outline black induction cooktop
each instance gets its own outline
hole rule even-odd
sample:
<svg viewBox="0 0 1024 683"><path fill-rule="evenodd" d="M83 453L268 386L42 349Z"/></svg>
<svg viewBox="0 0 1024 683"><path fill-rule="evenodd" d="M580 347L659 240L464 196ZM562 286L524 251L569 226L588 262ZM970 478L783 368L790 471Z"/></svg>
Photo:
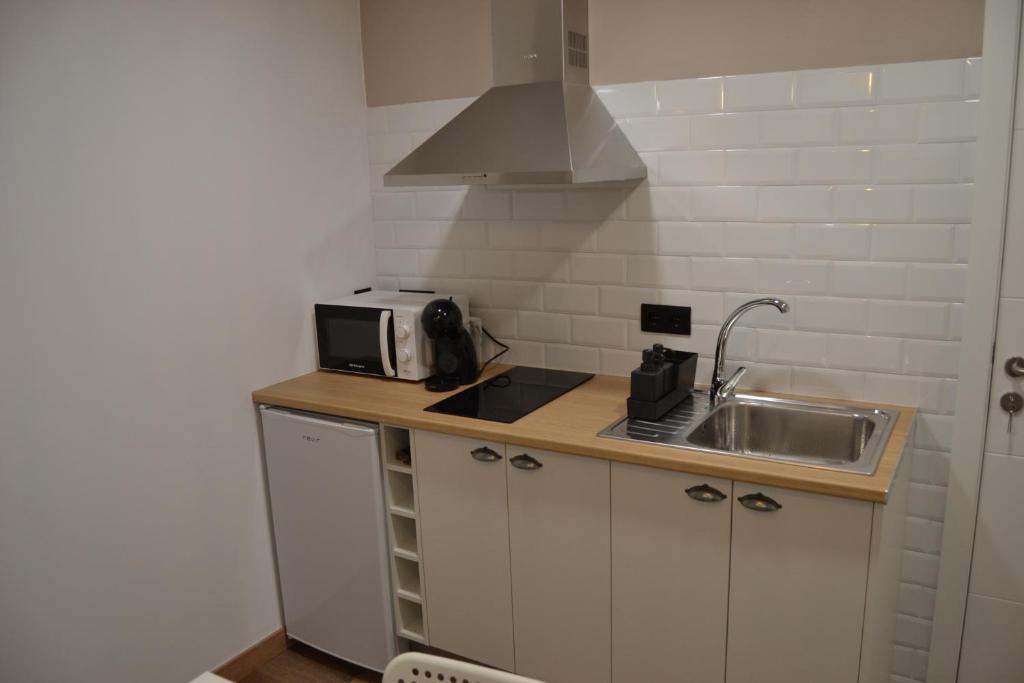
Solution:
<svg viewBox="0 0 1024 683"><path fill-rule="evenodd" d="M511 423L591 379L594 374L530 367L517 366L485 381L479 383L426 408L427 411L498 422Z"/></svg>

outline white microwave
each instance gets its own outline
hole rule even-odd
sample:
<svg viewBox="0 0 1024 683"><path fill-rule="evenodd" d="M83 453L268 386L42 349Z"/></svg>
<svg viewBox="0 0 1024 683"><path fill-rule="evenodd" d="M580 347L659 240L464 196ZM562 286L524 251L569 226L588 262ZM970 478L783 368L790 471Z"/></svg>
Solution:
<svg viewBox="0 0 1024 683"><path fill-rule="evenodd" d="M416 381L433 375L433 345L424 332L421 317L424 307L430 302L439 298L451 298L459 307L465 320L469 320L468 300L466 296L414 292L368 291L314 306L319 368Z"/></svg>

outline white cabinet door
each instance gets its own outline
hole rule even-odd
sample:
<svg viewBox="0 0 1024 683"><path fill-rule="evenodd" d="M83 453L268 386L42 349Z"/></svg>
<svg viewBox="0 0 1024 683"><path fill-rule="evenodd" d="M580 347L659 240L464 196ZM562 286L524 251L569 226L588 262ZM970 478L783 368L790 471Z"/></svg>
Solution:
<svg viewBox="0 0 1024 683"><path fill-rule="evenodd" d="M431 645L492 666L512 670L514 666L513 632L505 453L505 445L417 430L415 436L421 544L423 558L428 630Z"/></svg>
<svg viewBox="0 0 1024 683"><path fill-rule="evenodd" d="M610 469L608 461L508 446L509 520L515 624L516 673L552 683L607 683L610 679L611 660L610 573Z"/></svg>
<svg viewBox="0 0 1024 683"><path fill-rule="evenodd" d="M722 682L725 678L732 482L651 468L613 463L611 468L613 683L627 683L667 681Z"/></svg>
<svg viewBox="0 0 1024 683"><path fill-rule="evenodd" d="M734 486L732 552L728 629L727 682L735 683L856 683L862 632L872 516L871 503L736 482Z"/></svg>

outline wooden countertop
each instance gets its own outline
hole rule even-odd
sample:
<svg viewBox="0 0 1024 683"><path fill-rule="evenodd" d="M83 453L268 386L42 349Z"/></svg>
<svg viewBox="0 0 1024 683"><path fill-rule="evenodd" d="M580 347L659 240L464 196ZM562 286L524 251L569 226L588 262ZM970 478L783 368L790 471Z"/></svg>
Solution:
<svg viewBox="0 0 1024 683"><path fill-rule="evenodd" d="M694 450L602 438L596 434L625 415L625 400L629 392L629 378L599 375L552 402L510 424L425 412L424 408L455 392L437 393L427 392L422 383L317 371L255 391L252 400L261 403L412 428L416 428L610 460L874 502L885 502L889 487L909 435L916 410L909 407L872 405L897 410L900 415L874 476L826 470L803 465L708 453ZM864 404L798 396L819 403L863 406ZM505 370L509 366L496 366L485 373L485 378Z"/></svg>

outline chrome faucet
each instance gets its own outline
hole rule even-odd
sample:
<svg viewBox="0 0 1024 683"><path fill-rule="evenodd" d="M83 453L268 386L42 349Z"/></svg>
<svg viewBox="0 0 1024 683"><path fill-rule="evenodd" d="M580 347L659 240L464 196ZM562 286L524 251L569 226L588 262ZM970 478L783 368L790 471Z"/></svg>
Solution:
<svg viewBox="0 0 1024 683"><path fill-rule="evenodd" d="M746 367L741 367L727 380L723 379L726 347L732 329L740 317L750 310L762 306L774 306L783 314L789 310L788 302L775 298L762 298L745 303L732 312L725 320L718 335L712 379L710 389L710 402L712 406L733 395L741 378L746 371Z"/></svg>

